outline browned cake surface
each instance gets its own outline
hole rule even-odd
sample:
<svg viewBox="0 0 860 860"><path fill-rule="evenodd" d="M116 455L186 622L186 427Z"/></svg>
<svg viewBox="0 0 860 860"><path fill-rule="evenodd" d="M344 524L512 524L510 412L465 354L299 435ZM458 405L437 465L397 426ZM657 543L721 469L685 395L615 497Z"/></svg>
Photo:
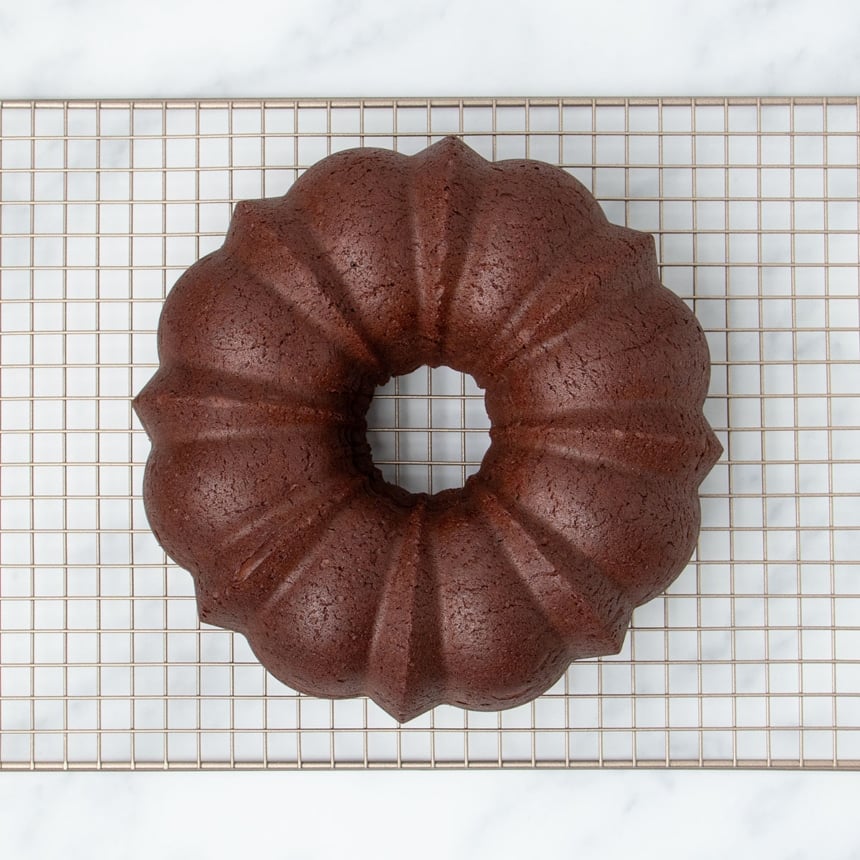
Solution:
<svg viewBox="0 0 860 860"><path fill-rule="evenodd" d="M297 690L324 696L368 695L402 721L442 701L485 710L527 702L555 683L572 659L618 651L634 607L662 591L682 571L693 550L699 526L698 486L721 451L701 412L710 372L703 332L684 303L659 283L652 236L609 224L588 191L562 170L536 161L487 162L455 138L447 138L412 157L372 148L341 152L310 168L282 198L239 202L224 246L189 269L167 297L159 327L160 369L134 402L153 444L145 475L144 499L153 530L168 554L194 575L201 619L242 632L269 671ZM492 443L479 471L459 490L414 495L385 483L370 461L363 419L375 387L426 364L469 372L486 392Z"/></svg>

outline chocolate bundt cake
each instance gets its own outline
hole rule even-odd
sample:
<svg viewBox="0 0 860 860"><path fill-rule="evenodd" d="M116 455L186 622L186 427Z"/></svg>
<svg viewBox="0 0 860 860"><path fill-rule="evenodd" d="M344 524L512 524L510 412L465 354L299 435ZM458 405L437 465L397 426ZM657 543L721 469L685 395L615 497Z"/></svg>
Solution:
<svg viewBox="0 0 860 860"><path fill-rule="evenodd" d="M243 633L268 671L296 690L331 698L367 694L402 722L444 701L473 709L500 709L526 702L554 684L573 659L618 652L634 607L663 591L689 561L699 528L698 486L722 450L701 412L710 374L704 334L683 302L660 284L652 236L610 224L584 187L560 168L529 160L488 162L452 136L411 157L371 148L340 152L311 167L282 198L238 202L224 246L190 268L168 294L157 333L161 367L134 403L153 444L144 477L144 500L153 531L168 554L194 575L200 618ZM377 385L426 365L468 372L484 390L492 441L480 468L460 489L416 495L386 482L372 464L364 417Z"/></svg>

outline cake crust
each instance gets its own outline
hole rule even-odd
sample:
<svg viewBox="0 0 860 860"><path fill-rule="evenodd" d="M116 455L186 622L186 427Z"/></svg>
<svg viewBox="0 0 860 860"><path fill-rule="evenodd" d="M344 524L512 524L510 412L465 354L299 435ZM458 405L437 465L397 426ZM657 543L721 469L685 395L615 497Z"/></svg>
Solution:
<svg viewBox="0 0 860 860"><path fill-rule="evenodd" d="M411 157L367 147L334 154L305 172L284 197L238 203L223 247L191 266L167 296L158 328L159 369L133 403L152 443L142 488L150 525L167 554L193 574L201 620L243 633L267 670L295 690L331 698L367 694L398 720L407 720L442 702L475 709L500 709L527 702L552 686L574 659L618 652L634 608L666 588L690 560L699 529L698 487L722 451L702 412L711 366L704 334L686 304L660 284L652 236L610 224L585 188L560 168L529 160L489 163L452 136ZM479 470L461 489L415 495L387 483L373 465L366 439L365 414L376 386L424 365L468 372L484 390L492 442Z"/></svg>

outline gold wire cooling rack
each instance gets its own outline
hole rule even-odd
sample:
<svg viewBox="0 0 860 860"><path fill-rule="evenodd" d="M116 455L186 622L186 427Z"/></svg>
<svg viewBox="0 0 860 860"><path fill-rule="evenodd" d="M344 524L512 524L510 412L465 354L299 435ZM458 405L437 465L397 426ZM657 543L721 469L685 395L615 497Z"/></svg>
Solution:
<svg viewBox="0 0 860 860"><path fill-rule="evenodd" d="M860 767L860 343L858 332L858 99L552 99L310 100L0 102L0 334L2 341L2 545L0 549L0 766L9 769L56 768L670 766ZM611 219L656 234L664 282L692 306L706 330L714 365L707 414L727 451L702 488L703 527L695 559L666 594L636 611L631 632L619 656L576 663L553 689L532 704L496 714L441 707L402 726L364 699L330 702L299 695L264 673L240 636L197 623L190 576L167 562L147 527L139 495L148 444L129 402L156 367L155 328L163 297L183 268L220 244L236 199L282 194L303 169L335 149L371 144L412 153L451 132L490 159L529 156L560 164L593 190ZM470 378L443 369L418 371L381 391L372 408L370 436L377 461L390 477L415 490L457 485L477 466L488 441L480 393Z"/></svg>

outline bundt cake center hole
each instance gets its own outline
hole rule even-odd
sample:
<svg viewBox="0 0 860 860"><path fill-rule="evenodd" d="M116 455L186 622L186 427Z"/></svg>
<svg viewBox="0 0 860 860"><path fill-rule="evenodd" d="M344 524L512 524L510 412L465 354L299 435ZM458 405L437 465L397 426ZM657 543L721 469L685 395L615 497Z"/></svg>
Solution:
<svg viewBox="0 0 860 860"><path fill-rule="evenodd" d="M434 493L463 486L469 476L477 472L490 443L490 423L484 403L484 392L470 375L446 367L430 368L425 366L405 375L393 377L384 385L377 388L367 413L367 437L374 465L388 482L412 493Z"/></svg>

